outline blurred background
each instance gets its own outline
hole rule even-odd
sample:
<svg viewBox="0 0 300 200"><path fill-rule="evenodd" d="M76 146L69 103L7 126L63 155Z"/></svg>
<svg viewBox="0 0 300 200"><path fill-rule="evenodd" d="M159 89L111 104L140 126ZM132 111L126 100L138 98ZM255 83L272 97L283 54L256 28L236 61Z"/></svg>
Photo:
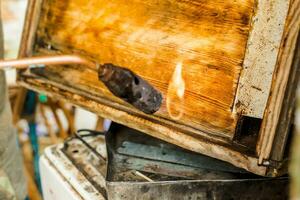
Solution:
<svg viewBox="0 0 300 200"><path fill-rule="evenodd" d="M98 117L94 114L79 108L77 108L67 103L51 99L42 94L37 94L19 87L16 83L16 73L13 69L7 72L7 80L9 87L10 98L14 117L15 126L18 131L20 144L24 159L26 175L28 180L28 192L30 200L36 200L41 199L40 188L38 163L39 157L42 154L45 147L56 144L68 137L77 129L81 129L86 128L100 130L107 129L109 122ZM2 0L2 18L4 31L5 49L5 58L17 58L22 32L25 15L27 0ZM293 176L292 194L295 198L300 197L299 193L300 183L300 128L298 125L298 133L294 141L293 155L293 159L291 167L291 172ZM298 110L296 120L297 124L300 125L300 102L298 99ZM34 96L33 101L29 97ZM28 112L28 110L34 110L34 112ZM297 95L300 96L300 90Z"/></svg>

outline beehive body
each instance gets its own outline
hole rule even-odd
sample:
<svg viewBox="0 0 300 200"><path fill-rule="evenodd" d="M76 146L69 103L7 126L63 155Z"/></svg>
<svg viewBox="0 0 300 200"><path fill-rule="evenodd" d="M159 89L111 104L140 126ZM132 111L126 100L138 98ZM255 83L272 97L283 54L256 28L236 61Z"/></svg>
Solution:
<svg viewBox="0 0 300 200"><path fill-rule="evenodd" d="M253 20L258 6L254 0L239 1L221 0L214 1L206 0L143 0L126 1L122 0L68 0L64 1L54 0L32 0L28 11L27 26L23 39L23 56L30 55L72 53L78 54L100 63L110 63L128 68L146 80L162 93L164 98L163 104L159 111L153 115L146 115L115 97L99 82L96 69L91 69L84 66L66 66L47 67L43 73L38 75L43 79L35 80L26 77L22 79L23 84L34 89L40 90L59 97L63 97L76 104L84 107L102 116L143 131L147 133L189 149L224 160L259 174L265 174L266 167L257 167L256 155L246 155L241 145L234 145L233 141L242 111L236 107L239 96L244 97L240 92L239 83L245 60L249 55L249 40L251 33ZM179 101L169 101L169 108L179 108L183 115L179 118L172 117L168 111L166 103L169 97L168 88L176 67L178 63L182 64L182 78L185 83L185 92L183 98ZM278 55L279 47L274 49ZM270 91L264 91L266 97ZM285 25L280 25L282 31ZM285 12L286 16L288 11L287 7Z"/></svg>

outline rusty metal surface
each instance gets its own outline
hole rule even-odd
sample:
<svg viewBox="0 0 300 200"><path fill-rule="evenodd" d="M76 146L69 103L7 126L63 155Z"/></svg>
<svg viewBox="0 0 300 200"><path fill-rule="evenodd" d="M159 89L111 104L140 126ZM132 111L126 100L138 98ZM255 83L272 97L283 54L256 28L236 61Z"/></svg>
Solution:
<svg viewBox="0 0 300 200"><path fill-rule="evenodd" d="M236 167L228 163L216 159L183 149L177 146L152 137L144 134L136 130L114 123L110 127L109 134L106 135L106 140L109 157L108 158L108 164L111 171L110 175L112 176L109 180L115 179L112 177L124 169L138 170L140 171L176 177L176 178L181 177L187 179L209 179L230 178L234 177L234 174L228 172L239 173L248 173L244 170Z"/></svg>
<svg viewBox="0 0 300 200"><path fill-rule="evenodd" d="M273 179L255 176L225 163L190 152L173 145L140 133L136 131L114 123L105 135L107 146L107 156L100 155L99 147L101 143L102 147L104 138L93 133L75 136L66 142L62 150L66 156L70 159L73 164L84 176L102 195L108 199L117 200L126 200L137 199L150 200L154 199L167 200L171 199L206 200L215 199L213 200L266 199L279 200L288 198L289 179L286 177ZM85 136L80 139L77 138L80 136Z"/></svg>
<svg viewBox="0 0 300 200"><path fill-rule="evenodd" d="M99 146L103 146L105 141L102 133L98 132L92 132L83 130L73 134L74 136L65 141L63 148L61 149L64 154L68 157L73 164L84 176L101 194L105 198L107 197L105 185L106 167L106 158L97 150Z"/></svg>
<svg viewBox="0 0 300 200"><path fill-rule="evenodd" d="M273 179L255 176L221 161L187 151L173 145L151 137L136 131L120 125L113 124L108 135L106 135L108 154L107 189L108 199L118 200L119 199L141 199L145 200L158 199L166 200L171 199L202 199L206 200L214 199L218 200L229 199L287 199L288 191L288 177ZM148 178L137 177L135 172L140 172Z"/></svg>
<svg viewBox="0 0 300 200"><path fill-rule="evenodd" d="M97 181L98 186L105 188L105 179L103 175L102 175L91 161L93 160L93 156L88 150L85 145L74 139L69 150L73 158L85 163L91 163L87 165L84 171L75 166L72 160L62 151L64 145L60 144L55 146L48 147L45 151L41 159L41 173L43 188L43 194L46 199L69 199L67 196L73 196L70 199L103 200L105 195L101 191L97 186L93 185L91 181L88 179L86 177L85 171L89 174L90 177ZM104 145L104 140L98 137L99 138L93 138L92 144L98 143Z"/></svg>
<svg viewBox="0 0 300 200"><path fill-rule="evenodd" d="M245 180L220 180L214 181L208 180L184 181L169 181L149 183L150 182L107 182L108 199L119 200L128 200L135 199L152 200L156 199L165 200L238 200L264 200L262 199L269 200L269 199L276 200L283 200L288 199L288 191L287 178L279 178L275 179L267 179Z"/></svg>

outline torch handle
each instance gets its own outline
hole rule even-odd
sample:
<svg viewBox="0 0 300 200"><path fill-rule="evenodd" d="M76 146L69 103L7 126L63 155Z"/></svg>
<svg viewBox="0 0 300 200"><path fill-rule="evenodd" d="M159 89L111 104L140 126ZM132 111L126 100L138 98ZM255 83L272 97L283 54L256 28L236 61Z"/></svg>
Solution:
<svg viewBox="0 0 300 200"><path fill-rule="evenodd" d="M139 76L135 74L129 69L110 64L99 65L99 64L88 60L79 56L73 55L59 55L55 56L36 57L16 59L8 60L4 60L0 61L0 69L19 69L38 68L45 67L45 65L52 65L75 64L80 64L90 68L98 70L98 77L114 95L120 98L129 103L141 111L147 114L152 114L156 112L160 107L162 103L162 97L161 93L157 90L150 84Z"/></svg>

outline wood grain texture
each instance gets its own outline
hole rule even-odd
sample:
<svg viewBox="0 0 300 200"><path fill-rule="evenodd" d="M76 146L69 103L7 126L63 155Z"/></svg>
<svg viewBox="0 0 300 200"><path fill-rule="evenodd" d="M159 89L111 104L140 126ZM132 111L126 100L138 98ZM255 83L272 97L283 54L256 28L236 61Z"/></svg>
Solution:
<svg viewBox="0 0 300 200"><path fill-rule="evenodd" d="M231 146L225 145L220 142L215 143L207 142L207 138L203 137L204 138L199 137L195 134L184 132L177 127L167 126L166 125L148 121L142 117L138 117L125 111L108 106L94 99L87 98L81 94L75 94L62 88L56 86L45 79L33 79L29 78L28 80L23 80L21 84L25 87L38 92L42 92L54 98L64 100L75 105L80 106L104 118L110 118L115 122L125 125L146 133L152 136L166 141L187 149L228 162L238 167L245 169L261 176L265 176L267 171L267 167L257 165L257 158L244 154L238 150L234 150ZM111 115L111 113L115 113L115 115Z"/></svg>
<svg viewBox="0 0 300 200"><path fill-rule="evenodd" d="M300 0L293 0L290 5L287 20L286 19L284 34L282 40L278 58L273 77L271 89L271 93L269 97L262 124L260 132L257 146L257 150L259 157L259 163L261 164L265 159L269 159L272 149L272 147L277 130L277 125L279 124L280 116L281 111L282 113L284 98L285 100L285 93L291 72L293 72L292 66L293 59L294 59L297 37L299 33L300 23ZM298 72L294 69L294 73Z"/></svg>
<svg viewBox="0 0 300 200"><path fill-rule="evenodd" d="M27 57L32 55L32 49L35 38L37 28L40 14L41 10L41 4L43 0L29 0L27 6L27 11L24 24L24 29L21 40L21 44L19 51L19 57Z"/></svg>
<svg viewBox="0 0 300 200"><path fill-rule="evenodd" d="M186 92L184 98L184 113L182 118L178 121L170 119L164 102L163 106L154 116L197 129L208 134L217 135L231 139L234 134L237 121L237 116L232 111L233 104L239 76L244 56L246 44L250 28L250 22L255 6L254 0L218 0L214 1L208 0L133 0L129 2L124 0L67 0L63 1L55 0L44 0L35 47L35 54L48 48L57 50L57 52L81 54L101 63L107 62L126 67L137 73L161 91L166 99L168 85L176 65L179 61L183 63L183 78L186 84ZM136 112L134 109L113 97L97 79L96 71L84 69L80 67L68 69L49 67L47 71L47 78L71 87L87 91L117 103L120 109L125 106L127 111ZM171 105L178 106L176 102Z"/></svg>
<svg viewBox="0 0 300 200"><path fill-rule="evenodd" d="M298 32L298 38L296 43L295 52L291 69L288 82L287 83L287 87L285 91L284 98L282 103L282 107L279 118L276 130L274 141L272 146L271 159L277 161L283 161L286 151L286 145L287 141L290 136L292 127L292 123L294 122L295 112L295 108L294 106L296 102L296 89L299 84L300 76L300 35Z"/></svg>
<svg viewBox="0 0 300 200"><path fill-rule="evenodd" d="M296 110L296 129L293 140L292 153L291 163L289 168L291 179L290 200L295 200L300 199L300 189L299 191L300 185L300 173L299 169L300 165L300 85L298 85L297 95Z"/></svg>

